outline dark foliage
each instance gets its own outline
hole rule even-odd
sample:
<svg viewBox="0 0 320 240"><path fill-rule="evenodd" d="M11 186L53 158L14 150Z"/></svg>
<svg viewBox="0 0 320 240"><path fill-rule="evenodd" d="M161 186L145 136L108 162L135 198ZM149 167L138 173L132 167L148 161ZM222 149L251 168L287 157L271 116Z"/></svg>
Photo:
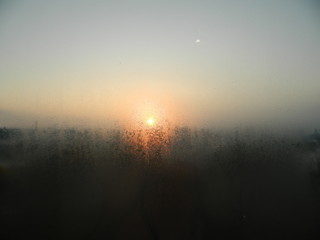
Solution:
<svg viewBox="0 0 320 240"><path fill-rule="evenodd" d="M320 166L319 137L316 132L310 136L279 135L246 131L222 132L207 130L193 130L186 128L174 128L169 135L162 128L145 132L141 131L56 129L32 130L0 129L0 205L1 239L201 239L320 239Z"/></svg>

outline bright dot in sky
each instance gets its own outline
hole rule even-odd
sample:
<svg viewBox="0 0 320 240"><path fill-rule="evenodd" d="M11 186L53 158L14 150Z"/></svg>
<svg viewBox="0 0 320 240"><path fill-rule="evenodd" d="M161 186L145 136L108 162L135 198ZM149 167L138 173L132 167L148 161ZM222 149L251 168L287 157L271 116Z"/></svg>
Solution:
<svg viewBox="0 0 320 240"><path fill-rule="evenodd" d="M200 43L200 39L198 39L197 38L196 43Z"/></svg>
<svg viewBox="0 0 320 240"><path fill-rule="evenodd" d="M155 123L154 119L150 118L147 120L147 124L150 126L153 126Z"/></svg>

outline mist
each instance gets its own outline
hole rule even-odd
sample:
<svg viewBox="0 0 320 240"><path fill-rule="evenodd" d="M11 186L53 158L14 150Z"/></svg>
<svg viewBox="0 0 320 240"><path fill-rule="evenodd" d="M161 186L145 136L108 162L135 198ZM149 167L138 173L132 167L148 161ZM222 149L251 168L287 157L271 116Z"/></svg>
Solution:
<svg viewBox="0 0 320 240"><path fill-rule="evenodd" d="M314 1L193 1L95 1L22 1L0 1L0 209L1 239L144 239L148 240L193 239L320 239L320 98L320 54L319 5Z"/></svg>

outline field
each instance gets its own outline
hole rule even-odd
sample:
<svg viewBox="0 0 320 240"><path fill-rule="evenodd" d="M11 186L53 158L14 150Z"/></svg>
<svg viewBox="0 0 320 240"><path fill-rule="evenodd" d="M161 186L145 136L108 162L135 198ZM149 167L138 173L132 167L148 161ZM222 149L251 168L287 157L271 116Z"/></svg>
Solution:
<svg viewBox="0 0 320 240"><path fill-rule="evenodd" d="M0 129L0 205L1 239L118 239L320 239L320 141L318 132L309 134L299 133L277 133L265 130L241 129L230 130L190 129L186 127L176 127L169 130L159 127L150 129L129 131L125 130L53 128L41 129Z"/></svg>

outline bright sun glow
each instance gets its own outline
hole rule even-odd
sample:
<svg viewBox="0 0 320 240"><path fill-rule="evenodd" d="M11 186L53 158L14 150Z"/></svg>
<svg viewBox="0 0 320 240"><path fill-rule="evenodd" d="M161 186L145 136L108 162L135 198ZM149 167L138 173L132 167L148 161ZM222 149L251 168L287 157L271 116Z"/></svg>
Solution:
<svg viewBox="0 0 320 240"><path fill-rule="evenodd" d="M147 120L147 124L150 126L153 126L155 123L154 119L150 118Z"/></svg>

